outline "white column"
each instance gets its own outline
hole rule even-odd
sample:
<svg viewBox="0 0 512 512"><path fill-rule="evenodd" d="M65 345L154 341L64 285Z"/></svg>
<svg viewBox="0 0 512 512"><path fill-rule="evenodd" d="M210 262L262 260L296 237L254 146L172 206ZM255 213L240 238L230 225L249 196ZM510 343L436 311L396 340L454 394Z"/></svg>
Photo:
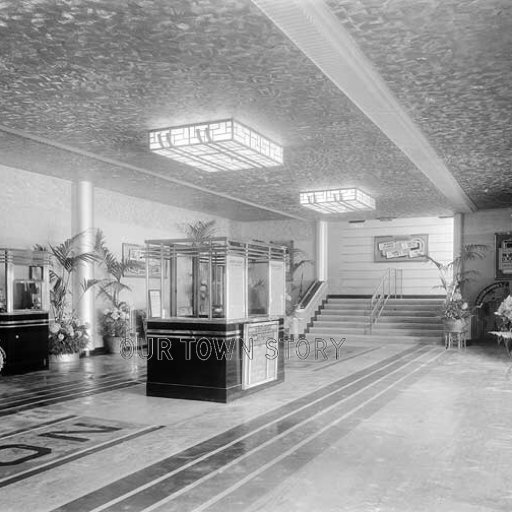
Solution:
<svg viewBox="0 0 512 512"><path fill-rule="evenodd" d="M462 251L464 245L463 238L463 228L464 214L460 213L456 213L454 216L453 227L453 256L454 258L460 255Z"/></svg>
<svg viewBox="0 0 512 512"><path fill-rule="evenodd" d="M327 222L323 220L318 220L316 226L316 279L322 281L327 281L328 275L328 226Z"/></svg>
<svg viewBox="0 0 512 512"><path fill-rule="evenodd" d="M81 252L88 252L93 249L95 240L94 225L94 185L89 181L79 181L74 184L73 205L73 217L72 221L73 231L73 235L79 233L83 233L78 242L77 249ZM81 262L75 275L73 300L74 302L73 306L80 320L89 324L89 335L91 340L87 349L86 354L96 346L95 311L94 290L89 290L83 294L82 284L83 282L94 278L94 263L90 262Z"/></svg>

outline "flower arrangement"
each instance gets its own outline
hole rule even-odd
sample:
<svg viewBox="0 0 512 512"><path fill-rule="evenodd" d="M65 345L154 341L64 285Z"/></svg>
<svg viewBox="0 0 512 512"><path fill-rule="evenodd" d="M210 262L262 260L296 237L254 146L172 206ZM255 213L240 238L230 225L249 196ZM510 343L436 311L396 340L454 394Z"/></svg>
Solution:
<svg viewBox="0 0 512 512"><path fill-rule="evenodd" d="M471 316L471 311L468 305L468 303L463 300L460 293L456 293L450 300L446 300L443 305L442 312L442 318L446 319L461 320L465 319Z"/></svg>
<svg viewBox="0 0 512 512"><path fill-rule="evenodd" d="M100 316L100 324L103 335L115 337L125 337L128 330L128 323L130 312L128 305L124 302L120 302L118 305L104 310Z"/></svg>
<svg viewBox="0 0 512 512"><path fill-rule="evenodd" d="M500 331L512 331L512 295L507 296L500 305L495 313L499 318L498 323L498 327Z"/></svg>
<svg viewBox="0 0 512 512"><path fill-rule="evenodd" d="M498 331L491 331L490 334L496 335L498 339L498 344L503 342L509 356L512 357L512 352L511 348L512 342L512 296L508 295L502 302L495 313L499 318L497 323Z"/></svg>
<svg viewBox="0 0 512 512"><path fill-rule="evenodd" d="M81 322L75 315L68 313L63 313L60 318L55 320L49 327L49 353L54 355L63 354L73 354L78 353L87 347L89 341L88 330L88 325Z"/></svg>

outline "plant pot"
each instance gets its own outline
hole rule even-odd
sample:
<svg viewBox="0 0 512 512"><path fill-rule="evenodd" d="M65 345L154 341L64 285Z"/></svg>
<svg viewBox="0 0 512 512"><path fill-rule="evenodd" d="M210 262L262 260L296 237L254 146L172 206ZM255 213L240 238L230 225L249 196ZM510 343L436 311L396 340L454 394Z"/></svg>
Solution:
<svg viewBox="0 0 512 512"><path fill-rule="evenodd" d="M104 339L106 351L111 354L120 354L121 352L121 344L124 339L124 337L118 336L105 336Z"/></svg>
<svg viewBox="0 0 512 512"><path fill-rule="evenodd" d="M461 333L466 331L467 329L466 319L443 319L444 332L457 333Z"/></svg>
<svg viewBox="0 0 512 512"><path fill-rule="evenodd" d="M79 361L80 355L80 353L65 353L61 354L50 354L49 357L49 362L52 363L66 363L75 362Z"/></svg>

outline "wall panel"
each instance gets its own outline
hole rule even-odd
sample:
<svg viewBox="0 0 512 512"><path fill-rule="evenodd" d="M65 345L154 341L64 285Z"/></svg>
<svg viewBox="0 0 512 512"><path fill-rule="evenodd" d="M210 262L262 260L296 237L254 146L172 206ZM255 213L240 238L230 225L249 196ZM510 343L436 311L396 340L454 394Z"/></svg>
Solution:
<svg viewBox="0 0 512 512"><path fill-rule="evenodd" d="M403 293L407 295L431 295L442 294L442 290L435 288L439 283L438 269L430 262L388 262L380 263L374 262L374 236L406 236L414 234L429 234L429 254L436 259L445 262L451 261L453 257L453 219L425 218L411 218L409 219L398 219L388 222L382 222L375 220L367 221L363 224L354 225L347 222L329 222L329 291L333 294L346 294L371 295L380 281L387 268L397 268L403 270Z"/></svg>

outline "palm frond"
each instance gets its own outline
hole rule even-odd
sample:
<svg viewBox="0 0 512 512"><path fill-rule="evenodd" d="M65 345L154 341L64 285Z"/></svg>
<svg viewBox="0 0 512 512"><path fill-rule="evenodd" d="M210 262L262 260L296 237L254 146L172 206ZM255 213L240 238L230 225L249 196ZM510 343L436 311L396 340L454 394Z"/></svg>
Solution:
<svg viewBox="0 0 512 512"><path fill-rule="evenodd" d="M186 236L192 240L194 244L199 245L206 242L214 236L216 231L215 227L216 221L214 220L206 221L202 221L200 220L192 223L184 224L181 229L183 230Z"/></svg>
<svg viewBox="0 0 512 512"><path fill-rule="evenodd" d="M114 295L107 290L103 287L100 287L98 293L99 296L105 296L111 304L115 305L115 299Z"/></svg>

